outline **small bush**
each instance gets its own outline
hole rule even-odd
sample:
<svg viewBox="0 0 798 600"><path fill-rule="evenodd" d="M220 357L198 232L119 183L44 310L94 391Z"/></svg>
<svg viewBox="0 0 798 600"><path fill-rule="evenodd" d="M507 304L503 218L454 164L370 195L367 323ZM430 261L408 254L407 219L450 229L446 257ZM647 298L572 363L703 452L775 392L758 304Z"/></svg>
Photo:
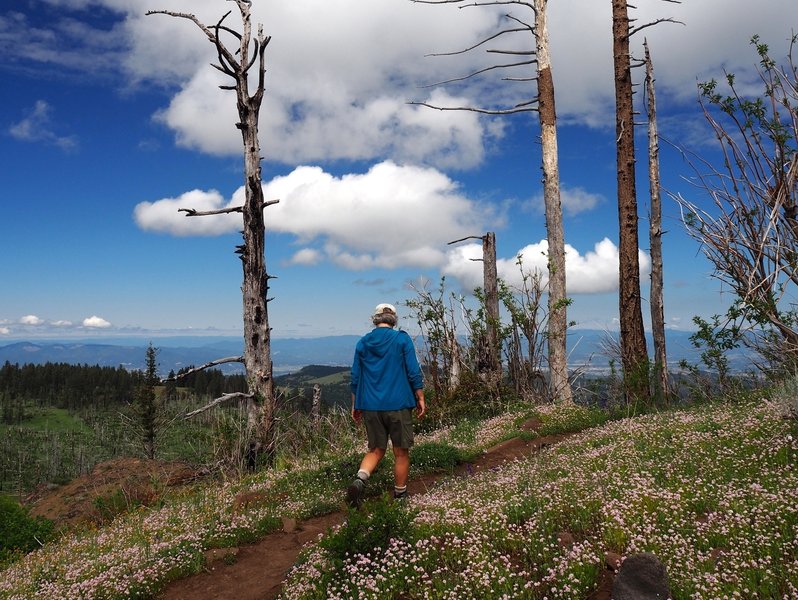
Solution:
<svg viewBox="0 0 798 600"><path fill-rule="evenodd" d="M9 496L0 496L0 565L10 562L16 556L27 553L37 548L53 537L54 524L50 521L41 517L31 517L26 509Z"/></svg>
<svg viewBox="0 0 798 600"><path fill-rule="evenodd" d="M414 447L411 452L411 464L413 468L423 472L435 472L444 471L451 472L463 459L462 452L457 448L448 444L432 442L425 442Z"/></svg>
<svg viewBox="0 0 798 600"><path fill-rule="evenodd" d="M371 553L377 548L386 548L391 539L411 540L411 525L414 515L397 502L390 502L386 494L381 500L370 504L371 511L350 511L346 522L336 531L322 540L321 545L329 554L331 559L340 564L347 556Z"/></svg>

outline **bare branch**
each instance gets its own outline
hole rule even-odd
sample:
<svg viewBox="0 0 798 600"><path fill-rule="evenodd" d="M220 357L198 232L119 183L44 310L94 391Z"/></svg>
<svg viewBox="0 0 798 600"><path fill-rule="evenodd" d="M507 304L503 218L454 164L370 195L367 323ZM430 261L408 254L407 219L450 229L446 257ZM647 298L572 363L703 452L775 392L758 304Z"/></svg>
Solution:
<svg viewBox="0 0 798 600"><path fill-rule="evenodd" d="M662 23L670 23L686 25L681 21L679 21L672 18L661 18L635 28L630 29L628 36L630 37L640 31L652 26Z"/></svg>
<svg viewBox="0 0 798 600"><path fill-rule="evenodd" d="M534 6L529 3L516 0L488 0L490 1L476 2L457 7L461 9L463 8L496 5L521 5L526 6L534 10ZM410 0L414 3L429 4L459 4L464 2L466 0Z"/></svg>
<svg viewBox="0 0 798 600"><path fill-rule="evenodd" d="M161 383L176 381L184 378L189 375L218 365L231 363L235 362L242 363L244 362L244 356L235 356L233 357L228 357L214 360L204 364L201 366L190 369L182 373L175 375L175 377L161 379Z"/></svg>
<svg viewBox="0 0 798 600"><path fill-rule="evenodd" d="M467 111L490 115L503 115L514 114L524 112L537 112L537 108L514 109L489 109L470 107L442 107L423 102L410 101L406 104L412 105L423 106L437 110L444 111L454 111L458 110Z"/></svg>
<svg viewBox="0 0 798 600"><path fill-rule="evenodd" d="M477 48L482 45L503 35L509 33L514 33L524 31L528 28L516 28L514 29L509 29L501 31L475 44L468 48L458 51L442 53L434 53L426 55L428 57L451 56L462 54Z"/></svg>
<svg viewBox="0 0 798 600"><path fill-rule="evenodd" d="M208 410L225 402L238 399L239 400L247 400L252 399L255 395L239 392L235 392L233 393L229 393L215 399L205 406L184 415L183 420L188 419Z"/></svg>
<svg viewBox="0 0 798 600"><path fill-rule="evenodd" d="M221 214L228 214L236 212L242 213L244 208L243 206L239 206L233 207L209 211L201 211L191 208L182 208L178 209L178 212L185 212L187 217L200 216L209 216ZM261 206L262 209L268 206L279 203L279 199L264 201Z"/></svg>
<svg viewBox="0 0 798 600"><path fill-rule="evenodd" d="M490 53L512 55L534 56L537 53L534 51L516 51L504 50L490 49L485 52Z"/></svg>
<svg viewBox="0 0 798 600"><path fill-rule="evenodd" d="M448 242L447 245L452 245L466 240L473 239L478 239L482 241L484 240L484 236L468 236L463 238L456 240Z"/></svg>
<svg viewBox="0 0 798 600"><path fill-rule="evenodd" d="M536 60L532 60L526 61L501 65L493 65L476 71L464 76L421 86L422 89L424 89L466 80L486 72L497 69L508 68L533 64L537 62Z"/></svg>

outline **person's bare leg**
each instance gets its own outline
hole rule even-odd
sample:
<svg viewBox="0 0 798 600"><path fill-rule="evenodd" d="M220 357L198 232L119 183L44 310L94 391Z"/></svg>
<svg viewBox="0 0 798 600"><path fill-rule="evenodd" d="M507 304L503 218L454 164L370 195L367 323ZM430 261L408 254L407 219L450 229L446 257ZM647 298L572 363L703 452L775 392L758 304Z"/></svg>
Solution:
<svg viewBox="0 0 798 600"><path fill-rule="evenodd" d="M361 507L364 490L367 481L371 474L385 455L386 449L378 448L371 448L364 456L361 462L360 468L355 479L347 489L347 501L350 506L358 509Z"/></svg>
<svg viewBox="0 0 798 600"><path fill-rule="evenodd" d="M361 462L360 470L364 471L370 475L374 470L385 455L386 449L380 448L373 448L366 453Z"/></svg>
<svg viewBox="0 0 798 600"><path fill-rule="evenodd" d="M397 489L402 488L406 488L409 476L410 461L408 448L398 448L394 447L393 451L395 459L395 486Z"/></svg>

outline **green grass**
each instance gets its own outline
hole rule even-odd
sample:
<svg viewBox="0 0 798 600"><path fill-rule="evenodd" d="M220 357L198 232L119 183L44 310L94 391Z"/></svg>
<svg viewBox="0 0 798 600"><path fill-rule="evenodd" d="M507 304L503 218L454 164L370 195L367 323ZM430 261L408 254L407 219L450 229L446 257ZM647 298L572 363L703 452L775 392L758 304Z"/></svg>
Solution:
<svg viewBox="0 0 798 600"><path fill-rule="evenodd" d="M75 416L67 410L53 407L45 407L47 408L34 409L35 411L31 417L20 423L17 427L37 431L47 431L57 433L73 432L87 434L91 433L91 429L82 420ZM7 430L9 425L0 425L0 432Z"/></svg>

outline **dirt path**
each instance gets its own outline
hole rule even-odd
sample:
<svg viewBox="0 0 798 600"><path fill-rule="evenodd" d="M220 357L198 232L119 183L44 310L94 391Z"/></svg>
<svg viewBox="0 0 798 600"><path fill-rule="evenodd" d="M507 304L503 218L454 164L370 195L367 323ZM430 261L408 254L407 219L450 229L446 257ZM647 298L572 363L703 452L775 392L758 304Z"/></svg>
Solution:
<svg viewBox="0 0 798 600"><path fill-rule="evenodd" d="M342 522L344 518L344 512L338 512L296 523L287 520L284 530L270 534L257 543L242 547L209 552L209 565L204 572L174 582L158 597L162 600L271 600L279 595L285 576L295 562L304 545L316 539L329 528ZM529 456L543 448L556 444L568 435L539 437L528 442L517 438L502 443L488 450L471 463L459 466L454 476L468 476L474 473L492 469L506 462ZM408 487L411 494L424 493L447 475L431 474L410 480ZM606 570L599 589L591 596L589 600L609 600L612 583L612 571ZM536 429L540 423L528 423L525 429ZM229 561L224 558L231 554L235 556Z"/></svg>

